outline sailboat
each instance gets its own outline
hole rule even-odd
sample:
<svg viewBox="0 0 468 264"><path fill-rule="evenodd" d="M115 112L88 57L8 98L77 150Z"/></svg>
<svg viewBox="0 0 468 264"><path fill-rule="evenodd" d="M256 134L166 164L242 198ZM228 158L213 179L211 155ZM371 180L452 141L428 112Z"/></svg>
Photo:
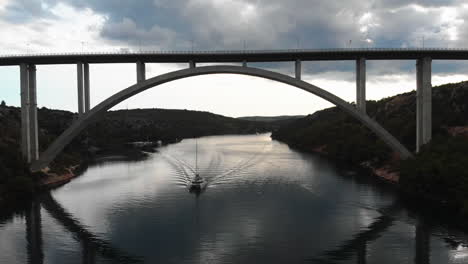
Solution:
<svg viewBox="0 0 468 264"><path fill-rule="evenodd" d="M202 189L202 185L204 181L202 177L199 175L198 170L198 143L196 140L196 160L195 175L194 179L191 182L190 188L190 192L200 192Z"/></svg>

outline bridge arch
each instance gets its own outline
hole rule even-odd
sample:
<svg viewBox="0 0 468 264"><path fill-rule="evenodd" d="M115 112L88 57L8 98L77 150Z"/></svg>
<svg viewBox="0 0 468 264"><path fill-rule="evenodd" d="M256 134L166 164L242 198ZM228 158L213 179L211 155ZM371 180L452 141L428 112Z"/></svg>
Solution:
<svg viewBox="0 0 468 264"><path fill-rule="evenodd" d="M63 149L68 144L82 131L88 126L100 117L107 111L119 103L135 95L153 87L176 80L195 76L213 74L238 74L258 77L275 81L293 86L313 94L328 101L338 107L358 120L371 130L393 150L400 154L401 158L405 159L412 156L411 152L406 149L401 143L386 130L373 120L367 115L358 111L354 106L338 97L318 87L304 81L279 73L257 68L234 66L208 66L191 68L175 71L157 76L135 84L111 96L84 114L59 136L40 156L38 160L34 161L31 165L31 169L35 171L39 170L47 166Z"/></svg>

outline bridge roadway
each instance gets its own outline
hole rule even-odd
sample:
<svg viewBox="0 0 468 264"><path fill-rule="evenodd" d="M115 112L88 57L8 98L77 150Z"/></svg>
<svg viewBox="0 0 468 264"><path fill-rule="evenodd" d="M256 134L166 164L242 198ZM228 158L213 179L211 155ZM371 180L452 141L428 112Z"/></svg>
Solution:
<svg viewBox="0 0 468 264"><path fill-rule="evenodd" d="M357 60L361 58L368 60L413 60L428 57L434 60L468 60L468 49L451 49L429 48L416 49L412 48L405 49L375 48L367 49L302 49L280 50L243 50L221 51L165 51L131 52L99 53L61 53L10 55L0 55L0 66L10 66L19 65L23 63L39 65L44 64L75 64L80 62L93 63L134 63L138 62L153 63L186 63L189 61L200 63L223 63L246 62L280 62L301 60L302 61L326 61Z"/></svg>
<svg viewBox="0 0 468 264"><path fill-rule="evenodd" d="M248 50L226 51L181 51L135 52L125 51L114 53L75 53L53 54L0 55L0 66L20 66L22 138L22 152L34 171L46 167L74 136L102 113L123 100L151 87L174 80L205 74L217 74L224 73L249 75L281 82L310 92L338 106L362 122L373 131L397 153L404 159L413 155L387 131L368 116L366 110L366 60L416 60L416 91L416 153L425 144L430 142L432 135L432 91L431 76L433 60L468 60L468 49L438 49L426 48L424 49L342 49L302 50ZM43 64L77 64L77 94L79 119L50 145L40 156L39 153L37 111L36 66ZM324 90L302 80L302 61L325 61L333 61L353 60L356 64L356 105L346 102ZM93 108L90 103L90 76L89 65L97 63L134 63L136 67L137 83L112 96ZM146 79L145 63L181 63L188 64L186 69ZM295 73L294 77L248 66L248 63L261 62L281 62L286 61L294 63ZM242 63L242 66L228 66L224 65L197 67L197 63Z"/></svg>

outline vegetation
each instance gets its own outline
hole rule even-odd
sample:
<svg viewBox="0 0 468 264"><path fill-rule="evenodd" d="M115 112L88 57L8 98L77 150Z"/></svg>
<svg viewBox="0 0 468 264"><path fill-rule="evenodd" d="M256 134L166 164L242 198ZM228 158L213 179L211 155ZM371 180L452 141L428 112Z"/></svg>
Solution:
<svg viewBox="0 0 468 264"><path fill-rule="evenodd" d="M386 166L400 172L400 185L402 189L439 201L447 203L461 211L468 212L468 82L448 84L433 88L433 141L428 145L413 159L401 162L391 150L368 129L336 107L323 110L283 126L272 134L273 138L283 141L300 150L325 154L333 158L354 164L365 164L375 168ZM376 101L368 101L367 106L367 113L411 150L415 150L416 121L416 101L415 92L410 92Z"/></svg>
<svg viewBox="0 0 468 264"><path fill-rule="evenodd" d="M20 152L19 123L15 121L19 118L19 112L13 110L5 105L3 101L0 107L0 189L0 200L14 196L14 198L23 198L29 196L33 191L33 178L28 169L27 165L23 159Z"/></svg>
<svg viewBox="0 0 468 264"><path fill-rule="evenodd" d="M105 116L102 121L91 126L88 130L91 145L100 146L121 145L126 142L153 141L173 142L185 138L191 138L211 135L234 134L249 134L257 132L264 132L270 129L268 124L231 118L206 112L182 110L148 109L137 109L128 111L123 110L108 112Z"/></svg>
<svg viewBox="0 0 468 264"><path fill-rule="evenodd" d="M447 137L437 136L432 143L424 148L414 159L403 161L401 165L401 178L400 183L404 190L424 197L439 203L447 204L463 215L468 217L468 138L463 136Z"/></svg>
<svg viewBox="0 0 468 264"><path fill-rule="evenodd" d="M68 167L79 164L87 159L91 154L108 153L128 154L141 157L141 151L122 147L128 142L153 141L173 142L185 138L226 134L242 134L266 131L270 129L268 124L231 118L204 112L181 110L143 109L114 111L106 113L102 119L87 130L70 143L51 165L51 172L62 174L66 172ZM0 201L9 197L28 196L33 192L41 174L31 174L26 163L23 159L20 148L20 130L21 114L19 108L6 106L3 101L0 106ZM53 110L45 108L40 108L38 114L40 151L44 150L77 118L76 114L67 111Z"/></svg>

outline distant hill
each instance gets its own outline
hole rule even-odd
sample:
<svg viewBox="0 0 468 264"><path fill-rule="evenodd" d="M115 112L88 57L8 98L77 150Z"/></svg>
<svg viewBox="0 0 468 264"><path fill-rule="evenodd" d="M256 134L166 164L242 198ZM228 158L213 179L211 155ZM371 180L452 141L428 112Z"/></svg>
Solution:
<svg viewBox="0 0 468 264"><path fill-rule="evenodd" d="M330 156L356 163L372 160L385 160L391 154L390 149L369 130L355 119L336 107L332 107L314 113L283 126L271 136L274 138L283 141L300 149L308 151L319 149L324 153L328 153ZM367 114L384 127L410 150L415 150L416 124L416 100L415 91L382 99L378 101L367 101ZM432 116L434 137L447 134L458 127L464 127L468 125L468 81L454 84L447 84L433 88Z"/></svg>
<svg viewBox="0 0 468 264"><path fill-rule="evenodd" d="M295 115L291 116L285 115L281 115L283 116L254 116L238 117L237 119L247 120L249 121L266 122L270 122L286 120L290 120L297 119L305 117L305 115Z"/></svg>
<svg viewBox="0 0 468 264"><path fill-rule="evenodd" d="M206 112L182 110L150 109L127 110L109 111L97 122L89 126L87 130L72 141L54 161L51 166L53 172L62 173L66 172L69 167L81 163L89 157L92 149L93 155L97 153L114 153L118 151L127 151L119 154L136 155L141 152L137 150L123 150L125 143L140 141L162 141L166 143L174 142L182 139L212 135L235 134L246 134L271 131L271 126L263 122L250 121L227 117ZM20 134L21 114L20 108L7 106L3 101L0 105L0 204L7 193L31 193L38 178L30 174L27 164L23 160L20 149L21 132ZM65 111L40 108L38 114L40 151L43 151L78 117L76 113Z"/></svg>
<svg viewBox="0 0 468 264"><path fill-rule="evenodd" d="M399 183L400 187L408 193L418 195L436 203L446 203L468 218L468 82L462 82L438 86L432 89L433 98L432 105L433 139L431 143L423 147L422 151L413 158L401 162L389 148L368 129L352 117L336 107L323 110L280 127L272 133L272 138L282 141L293 147L304 151L321 153L333 158L357 165L360 164L372 169L379 176ZM410 150L415 150L416 126L416 93L414 91L379 100L367 102L367 114L384 127Z"/></svg>
<svg viewBox="0 0 468 264"><path fill-rule="evenodd" d="M210 135L237 134L247 134L270 131L270 126L264 123L227 117L207 112L183 110L153 109L135 109L131 110L120 110L107 112L103 119L99 122L91 126L88 131L95 144L99 145L114 144L118 144L131 141L154 141L158 140L167 141L173 141L179 139L205 136Z"/></svg>

